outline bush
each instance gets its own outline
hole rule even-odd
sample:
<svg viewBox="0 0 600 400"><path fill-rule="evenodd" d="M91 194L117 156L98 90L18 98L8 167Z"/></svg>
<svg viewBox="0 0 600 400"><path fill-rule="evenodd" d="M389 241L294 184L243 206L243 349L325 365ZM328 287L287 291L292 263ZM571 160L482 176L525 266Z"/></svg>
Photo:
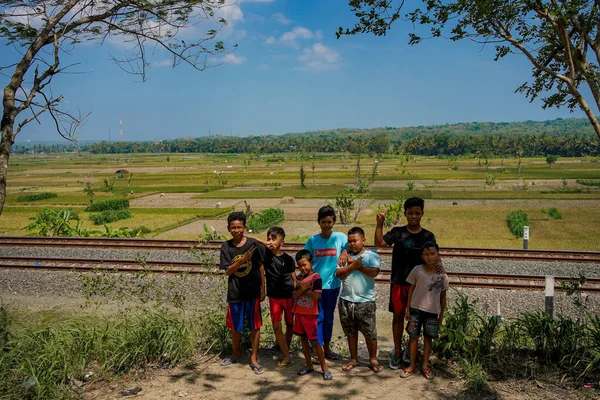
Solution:
<svg viewBox="0 0 600 400"><path fill-rule="evenodd" d="M600 187L600 180L594 179L577 179L576 182L578 184L588 186L593 186Z"/></svg>
<svg viewBox="0 0 600 400"><path fill-rule="evenodd" d="M517 237L523 237L523 226L529 226L528 217L526 213L520 210L516 211L512 211L508 214L507 218L507 222L510 229L513 234Z"/></svg>
<svg viewBox="0 0 600 400"><path fill-rule="evenodd" d="M108 211L103 211L97 214L91 214L90 218L94 223L96 225L101 225L107 223L113 222L118 220L130 218L132 217L131 213L127 210L106 210Z"/></svg>
<svg viewBox="0 0 600 400"><path fill-rule="evenodd" d="M151 232L151 229L145 226L141 225L128 231L130 237L144 237L142 236Z"/></svg>
<svg viewBox="0 0 600 400"><path fill-rule="evenodd" d="M100 201L89 205L84 211L91 212L98 212L112 210L123 210L129 208L129 200L125 199L110 199L108 200Z"/></svg>
<svg viewBox="0 0 600 400"><path fill-rule="evenodd" d="M267 229L274 225L278 224L284 220L284 210L277 208L269 208L255 214L248 220L247 225L247 229L254 232L258 232L262 230Z"/></svg>
<svg viewBox="0 0 600 400"><path fill-rule="evenodd" d="M50 192L42 192L40 193L35 193L19 196L17 197L17 201L20 202L26 202L43 200L52 198L56 198L58 196L56 193Z"/></svg>
<svg viewBox="0 0 600 400"><path fill-rule="evenodd" d="M552 219L562 219L562 215L560 213L557 209L557 208L554 208L554 207L547 210L543 210L541 211L545 213Z"/></svg>

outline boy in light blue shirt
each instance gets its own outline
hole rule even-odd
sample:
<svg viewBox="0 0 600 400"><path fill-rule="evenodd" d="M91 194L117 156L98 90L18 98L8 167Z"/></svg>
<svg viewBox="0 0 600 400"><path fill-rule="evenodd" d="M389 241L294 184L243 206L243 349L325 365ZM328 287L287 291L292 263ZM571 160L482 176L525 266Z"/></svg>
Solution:
<svg viewBox="0 0 600 400"><path fill-rule="evenodd" d="M323 347L326 359L338 361L341 357L330 349L334 319L334 313L340 290L340 281L336 276L336 270L338 262L345 263L347 255L347 236L340 232L333 232L333 227L336 221L336 213L332 206L322 206L318 212L318 222L321 229L320 233L310 237L304 246L312 255L314 262L312 269L322 277L322 292L319 301L318 332L318 341Z"/></svg>
<svg viewBox="0 0 600 400"><path fill-rule="evenodd" d="M341 294L338 305L341 324L344 332L347 337L350 354L350 361L342 366L342 371L349 372L358 366L357 350L358 342L358 331L363 334L366 342L370 360L369 368L375 373L381 372L384 367L377 362L377 345L375 287L375 278L379 273L381 261L379 256L376 252L364 249L365 239L364 229L358 227L353 227L348 232L348 264L337 267L336 274L341 280Z"/></svg>

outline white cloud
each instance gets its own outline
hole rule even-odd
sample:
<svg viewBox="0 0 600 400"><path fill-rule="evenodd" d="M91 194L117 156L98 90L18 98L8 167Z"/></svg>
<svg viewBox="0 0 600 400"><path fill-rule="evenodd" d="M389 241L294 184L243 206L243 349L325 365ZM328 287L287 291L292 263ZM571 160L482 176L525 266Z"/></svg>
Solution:
<svg viewBox="0 0 600 400"><path fill-rule="evenodd" d="M308 48L304 49L302 54L298 58L302 63L301 69L320 70L326 70L337 69L339 65L340 54L334 50L320 43L316 43Z"/></svg>
<svg viewBox="0 0 600 400"><path fill-rule="evenodd" d="M264 71L265 70L269 69L269 65L265 64L261 64L258 66L258 70Z"/></svg>
<svg viewBox="0 0 600 400"><path fill-rule="evenodd" d="M152 63L151 66L160 68L161 67L170 67L173 65L173 61L169 59L162 59L164 60L157 61Z"/></svg>
<svg viewBox="0 0 600 400"><path fill-rule="evenodd" d="M240 56L236 56L236 55L232 53L228 53L228 54L224 56L222 61L229 64L238 65L244 63L246 60L246 58Z"/></svg>
<svg viewBox="0 0 600 400"><path fill-rule="evenodd" d="M264 44L269 45L273 44L278 43L294 48L299 49L298 40L308 40L319 36L319 34L315 33L308 29L300 26L294 28L290 31L283 34L277 39L271 36L265 40Z"/></svg>
<svg viewBox="0 0 600 400"><path fill-rule="evenodd" d="M245 38L247 35L247 31L245 30L237 30L235 34L235 39L238 40Z"/></svg>
<svg viewBox="0 0 600 400"><path fill-rule="evenodd" d="M283 25L289 25L292 21L287 18L286 18L284 14L280 12L278 12L274 14L273 13L272 17L275 21Z"/></svg>

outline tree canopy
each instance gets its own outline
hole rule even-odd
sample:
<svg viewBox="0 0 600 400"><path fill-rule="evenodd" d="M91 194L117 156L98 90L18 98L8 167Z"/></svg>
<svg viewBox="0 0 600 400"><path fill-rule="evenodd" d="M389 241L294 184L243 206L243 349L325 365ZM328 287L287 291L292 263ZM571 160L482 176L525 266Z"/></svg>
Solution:
<svg viewBox="0 0 600 400"><path fill-rule="evenodd" d="M571 110L578 107L584 112L594 128L596 134L600 139L600 125L596 115L600 110L600 1L572 0L559 1L553 0L422 0L412 9L402 0L349 0L349 6L359 20L350 28L339 27L337 36L370 33L383 36L397 20L428 28L427 36L417 32L409 33L409 44L418 44L424 39L444 37L454 41L466 39L495 47L495 59L498 60L512 53L519 53L525 56L533 66L531 79L515 90L524 94L531 101L541 99L543 108L567 106ZM591 95L586 96L586 89ZM586 99L591 96L591 103Z"/></svg>
<svg viewBox="0 0 600 400"><path fill-rule="evenodd" d="M121 57L112 58L125 72L136 75L145 81L150 51L163 51L170 55L173 66L184 64L201 71L209 67L208 57L225 51L224 43L216 38L219 31L227 22L219 16L219 9L227 6L225 0L0 0L0 39L18 50L20 55L12 60L1 60L0 73L9 80L3 91L0 152L0 214L5 201L8 159L17 134L30 122L35 121L44 113L49 114L59 134L68 140L76 142L82 125L89 113L65 109L63 97L52 92L52 81L55 76L73 71L74 65L61 63L61 58L75 47L84 42L100 45L107 40L125 41L129 50ZM181 33L195 28L201 31L194 40L183 40Z"/></svg>

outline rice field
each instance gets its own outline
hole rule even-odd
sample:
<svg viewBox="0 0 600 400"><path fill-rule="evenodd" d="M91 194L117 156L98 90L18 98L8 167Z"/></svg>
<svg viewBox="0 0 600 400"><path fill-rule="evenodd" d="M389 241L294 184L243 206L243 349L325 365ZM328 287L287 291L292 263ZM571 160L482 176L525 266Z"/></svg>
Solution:
<svg viewBox="0 0 600 400"><path fill-rule="evenodd" d="M302 239L317 232L316 210L356 183L356 159L347 154L317 154L313 160L304 161L305 187L300 186L300 167L303 163L301 154L268 155L256 160L248 155L178 154L163 154L89 155L61 155L14 156L10 159L7 202L0 218L0 235L28 235L25 227L36 213L47 207L54 209L70 207L78 212L85 228L97 230L84 210L91 200L84 190L87 184L92 188L96 201L115 197L130 199L132 218L111 223L111 228L146 226L153 231L145 237L196 239L202 232L203 223L208 223L223 234L227 234L224 217L231 206L243 211L245 199L255 212L268 207L280 207L286 212L286 220L282 224L289 238ZM512 236L506 224L506 214L519 208L529 215L531 233L530 248L600 250L600 188L577 184L576 179L600 179L600 164L596 158L561 158L549 168L543 158L522 159L521 181L517 182L517 159L489 160L486 167L481 160L471 158L459 159L451 169L448 160L431 157L406 157L386 155L378 164L377 172L364 201L364 207L356 223L365 229L370 243L375 225L375 205L418 195L427 200L423 225L435 233L442 246L517 248L522 247L522 240ZM18 202L18 195L52 191L58 197L32 202ZM363 156L361 160L361 179L365 181L372 177L376 159ZM562 213L563 219L553 220L543 210L554 206ZM125 169L132 174L118 179L114 173L119 169ZM283 197L295 198L295 203L281 204ZM105 191L105 179L114 186L112 192ZM350 227L338 226L336 230L345 231Z"/></svg>

